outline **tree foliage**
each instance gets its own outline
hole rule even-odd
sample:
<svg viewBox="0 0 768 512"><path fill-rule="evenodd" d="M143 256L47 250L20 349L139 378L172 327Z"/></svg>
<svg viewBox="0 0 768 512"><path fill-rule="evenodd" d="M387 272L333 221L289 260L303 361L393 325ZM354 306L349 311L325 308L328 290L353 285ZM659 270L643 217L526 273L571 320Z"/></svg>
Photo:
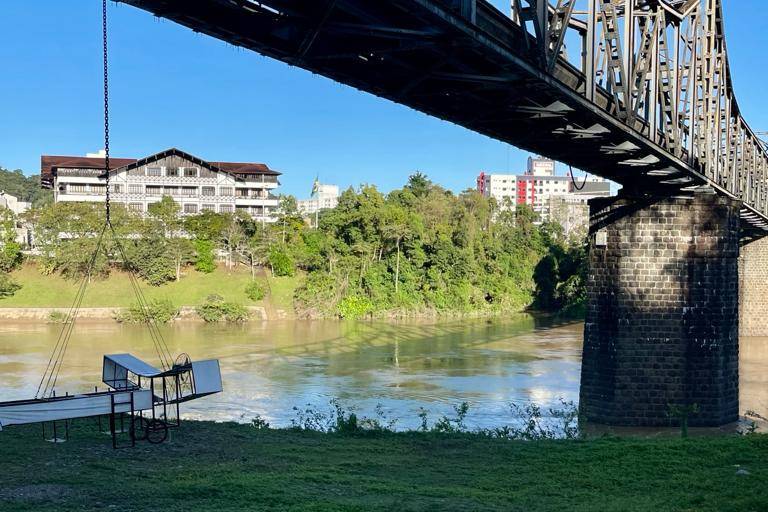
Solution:
<svg viewBox="0 0 768 512"><path fill-rule="evenodd" d="M525 205L500 205L470 189L457 195L430 181L424 174L414 173L403 188L384 194L371 184L342 192L337 207L320 212L317 225L303 220L292 197L284 197L274 223L262 223L242 214L204 212L181 218L178 205L170 196L151 206L145 218L115 205L112 216L116 231L126 247L127 255L145 281L156 286L182 277L183 269L192 264L198 272L213 272L218 254L229 269L241 264L249 267L254 280L259 266L268 268L276 276L303 275L293 299L298 315L356 317L380 314L499 312L525 308L558 309L576 307L585 300L586 247L583 241L566 241L560 225L539 222L534 211ZM103 206L61 202L33 212L42 270L75 277L83 274L96 245L97 234L103 223ZM105 243L95 260L95 276L107 274L111 268L125 264L113 243ZM214 299L202 309L215 313L224 307ZM263 291L251 284L246 296L263 297Z"/></svg>

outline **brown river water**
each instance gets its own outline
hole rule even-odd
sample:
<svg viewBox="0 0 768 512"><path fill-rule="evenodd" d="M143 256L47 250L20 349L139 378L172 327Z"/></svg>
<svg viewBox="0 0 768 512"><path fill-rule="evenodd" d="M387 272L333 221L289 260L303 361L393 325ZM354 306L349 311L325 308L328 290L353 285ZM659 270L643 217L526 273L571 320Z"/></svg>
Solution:
<svg viewBox="0 0 768 512"><path fill-rule="evenodd" d="M443 414L453 414L453 406L466 401L470 407L466 425L473 427L495 427L513 422L509 404L534 402L546 408L559 406L560 400L578 402L582 323L559 323L551 318L522 314L503 318L416 322L283 321L221 326L184 321L162 329L172 353L186 352L194 359L219 358L226 391L184 405L183 417L201 419L247 421L258 415L277 426L286 426L298 415L294 407L328 411L331 398L363 416L373 416L377 406L402 429L418 426L420 409L428 410L431 422ZM144 327L106 322L82 321L76 326L59 379L57 394L90 391L100 383L102 354L130 352L151 363L157 363L151 339ZM0 401L32 398L61 328L57 324L0 322ZM741 409L768 415L768 338L741 339Z"/></svg>

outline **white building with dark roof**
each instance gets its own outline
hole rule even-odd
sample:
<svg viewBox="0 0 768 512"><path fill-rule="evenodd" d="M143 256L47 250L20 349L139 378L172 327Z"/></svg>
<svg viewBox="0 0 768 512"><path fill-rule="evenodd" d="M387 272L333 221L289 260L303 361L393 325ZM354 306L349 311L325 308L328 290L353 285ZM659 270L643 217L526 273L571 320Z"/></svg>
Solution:
<svg viewBox="0 0 768 512"><path fill-rule="evenodd" d="M133 211L146 212L149 205L165 196L171 196L180 206L183 215L192 215L206 210L223 213L245 212L255 219L266 222L273 221L280 200L272 193L279 185L279 173L260 163L206 161L183 151L174 148L140 159L110 158L110 200L115 203L121 203ZM43 187L53 189L55 201L104 202L106 193L105 160L103 156L45 156L41 156L41 180Z"/></svg>

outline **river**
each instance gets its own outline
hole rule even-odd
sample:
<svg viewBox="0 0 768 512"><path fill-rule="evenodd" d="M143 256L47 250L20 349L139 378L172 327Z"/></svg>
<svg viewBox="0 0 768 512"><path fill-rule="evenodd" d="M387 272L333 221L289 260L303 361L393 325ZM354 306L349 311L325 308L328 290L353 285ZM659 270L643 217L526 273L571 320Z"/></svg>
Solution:
<svg viewBox="0 0 768 512"><path fill-rule="evenodd" d="M181 321L162 330L172 353L187 352L193 359L214 358L220 359L225 392L183 405L184 418L247 421L258 415L276 426L288 426L297 416L296 408L329 411L329 401L335 397L345 408L354 408L359 415L373 416L378 404L389 419L398 418L397 428L417 427L419 410L427 410L431 422L444 414L452 415L454 406L466 401L470 406L467 423L471 427L492 427L507 424L512 420L509 404L533 402L547 408L559 406L560 400L577 402L583 325L579 323L559 323L552 318L520 314L503 318L418 322L282 321L223 326ZM82 321L76 325L57 387L58 393L88 391L100 383L101 358L104 353L128 352L156 364L152 342L145 327L107 322ZM0 401L33 397L61 325L29 322L10 323L0 322ZM741 341L741 409L768 413L768 339L748 338Z"/></svg>

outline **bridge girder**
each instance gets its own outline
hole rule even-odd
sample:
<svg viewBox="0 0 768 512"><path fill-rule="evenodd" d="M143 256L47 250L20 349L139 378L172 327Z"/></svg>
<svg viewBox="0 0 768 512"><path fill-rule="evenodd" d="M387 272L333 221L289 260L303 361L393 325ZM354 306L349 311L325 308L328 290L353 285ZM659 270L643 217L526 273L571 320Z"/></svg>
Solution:
<svg viewBox="0 0 768 512"><path fill-rule="evenodd" d="M768 152L742 117L733 91L724 36L721 0L512 0L509 17L482 0L326 0L314 2L295 0L120 0L230 43L250 49L521 147L616 181L635 192L655 195L684 194L704 184L744 202L742 219L745 240L768 234Z"/></svg>

